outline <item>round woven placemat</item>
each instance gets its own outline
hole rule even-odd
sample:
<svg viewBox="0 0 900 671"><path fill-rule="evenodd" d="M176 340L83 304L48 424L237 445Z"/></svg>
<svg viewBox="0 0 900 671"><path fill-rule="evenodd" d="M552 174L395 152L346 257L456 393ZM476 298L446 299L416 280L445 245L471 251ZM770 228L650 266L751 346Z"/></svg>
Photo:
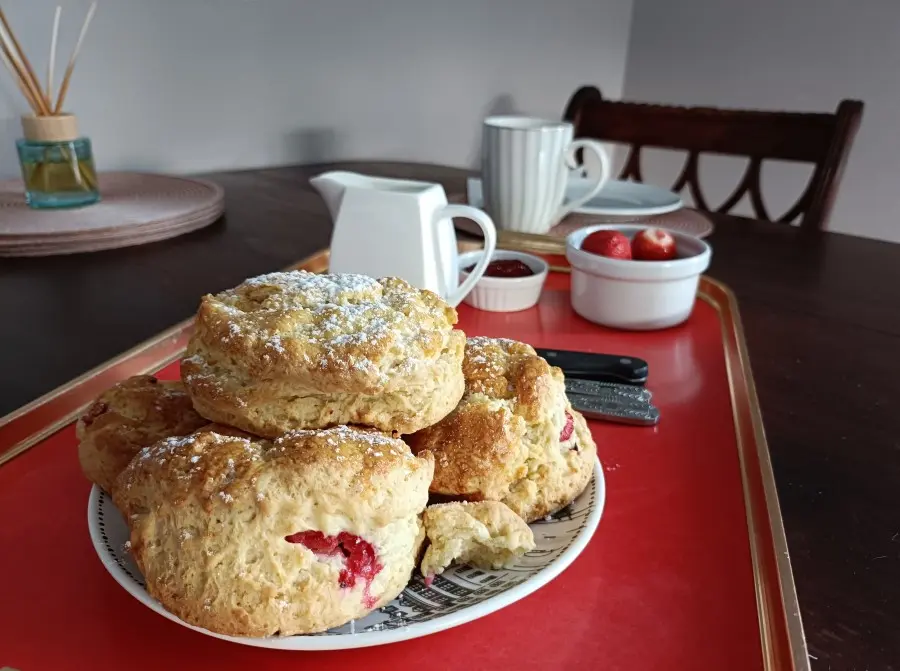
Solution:
<svg viewBox="0 0 900 671"><path fill-rule="evenodd" d="M100 202L86 207L54 210L38 210L28 207L24 198L21 180L0 181L0 256L32 256L75 253L135 245L170 238L209 225L218 219L224 211L224 192L220 186L205 180L184 178L148 173L114 172L99 174Z"/></svg>

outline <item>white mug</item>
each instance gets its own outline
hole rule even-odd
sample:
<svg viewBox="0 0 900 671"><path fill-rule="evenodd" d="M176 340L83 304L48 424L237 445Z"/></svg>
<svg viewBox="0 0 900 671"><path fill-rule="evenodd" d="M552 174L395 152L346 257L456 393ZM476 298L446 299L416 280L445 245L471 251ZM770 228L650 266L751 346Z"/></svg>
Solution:
<svg viewBox="0 0 900 671"><path fill-rule="evenodd" d="M492 116L483 122L482 173L484 208L499 229L538 234L545 233L572 211L596 196L610 176L610 161L602 145L597 141L586 139L573 140L574 129L571 123L521 116ZM576 166L575 155L579 148L595 155L599 169L588 175L595 181L579 198L565 202L566 188L570 170Z"/></svg>

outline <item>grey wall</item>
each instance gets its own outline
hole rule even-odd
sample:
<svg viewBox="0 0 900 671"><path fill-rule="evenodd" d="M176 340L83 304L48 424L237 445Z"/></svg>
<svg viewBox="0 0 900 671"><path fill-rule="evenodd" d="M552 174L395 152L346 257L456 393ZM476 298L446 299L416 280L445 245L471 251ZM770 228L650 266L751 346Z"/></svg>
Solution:
<svg viewBox="0 0 900 671"><path fill-rule="evenodd" d="M492 111L524 111L558 118L571 91L584 82L593 80L615 95L622 91L632 1L628 0L332 0L320 3L297 0L106 0L101 3L79 61L66 107L78 113L84 133L92 136L100 169L135 168L185 172L346 158L406 159L466 166L474 161L481 117ZM3 6L33 60L44 72L55 0L24 0ZM0 96L0 177L18 174L13 141L20 133L21 97L4 71ZM58 68L64 67L88 3L84 0L64 1L64 36Z"/></svg>
<svg viewBox="0 0 900 671"><path fill-rule="evenodd" d="M866 104L862 126L853 149L832 220L831 229L900 242L900 3L889 0L842 0L682 0L636 0L626 77L625 98L668 103L821 111L833 111L841 98L861 98ZM764 169L764 192L770 211L783 211L800 192L811 170L794 166L774 165ZM744 162L733 159L714 159L704 162L702 176L714 202L721 202L737 182ZM645 179L671 185L681 161L658 151L646 164Z"/></svg>

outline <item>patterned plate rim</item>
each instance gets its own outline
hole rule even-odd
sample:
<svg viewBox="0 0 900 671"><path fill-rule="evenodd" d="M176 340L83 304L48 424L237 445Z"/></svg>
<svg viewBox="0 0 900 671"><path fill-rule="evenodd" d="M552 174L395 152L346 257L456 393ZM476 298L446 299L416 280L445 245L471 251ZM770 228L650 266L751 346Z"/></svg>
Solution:
<svg viewBox="0 0 900 671"><path fill-rule="evenodd" d="M88 525L92 543L102 564L119 585L144 605L161 615L188 628L213 637L249 646L275 649L305 651L350 649L383 645L426 636L479 619L512 604L533 593L557 577L580 555L592 538L599 524L605 505L606 489L602 466L598 457L595 461L592 480L588 487L593 487L593 503L583 526L567 548L557 557L529 578L511 588L477 603L427 621L396 629L345 635L301 635L284 637L251 638L222 635L187 623L165 609L149 595L134 575L118 561L98 520L100 499L104 495L96 485L92 488L87 506Z"/></svg>

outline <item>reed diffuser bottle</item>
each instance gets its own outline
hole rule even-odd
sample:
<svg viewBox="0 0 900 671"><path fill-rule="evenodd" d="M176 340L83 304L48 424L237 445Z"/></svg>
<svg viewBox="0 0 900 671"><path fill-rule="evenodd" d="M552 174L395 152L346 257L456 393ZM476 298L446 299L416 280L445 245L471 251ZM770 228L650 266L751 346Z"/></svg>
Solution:
<svg viewBox="0 0 900 671"><path fill-rule="evenodd" d="M75 64L96 7L96 1L89 8L57 94L54 98L53 78L61 12L61 7L56 8L51 38L46 85L42 85L1 8L0 13L0 57L34 113L22 117L23 138L17 144L26 200L32 208L58 208L88 205L99 200L98 182L93 160L90 139L79 136L77 119L74 115L62 112Z"/></svg>
<svg viewBox="0 0 900 671"><path fill-rule="evenodd" d="M97 202L100 197L89 138L79 136L76 116L67 114L53 116L23 116L22 123L24 138L17 141L18 152L24 184L26 201L32 208L58 208L82 206Z"/></svg>

